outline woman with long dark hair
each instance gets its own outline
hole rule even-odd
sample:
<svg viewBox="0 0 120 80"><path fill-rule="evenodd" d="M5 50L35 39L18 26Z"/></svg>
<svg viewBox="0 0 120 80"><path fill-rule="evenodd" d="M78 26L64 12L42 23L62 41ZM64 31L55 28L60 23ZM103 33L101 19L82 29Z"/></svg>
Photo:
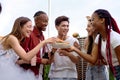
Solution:
<svg viewBox="0 0 120 80"><path fill-rule="evenodd" d="M104 58L109 66L109 68L113 74L116 79L116 80L120 80L120 53L119 55L120 51L120 32L115 20L113 18L107 10L103 9L99 9L97 10L93 13L91 17L92 23L92 25L99 33L96 38L95 41L92 51L92 54L91 55L85 54L78 49L74 47L71 47L71 49L75 51L82 57L86 60L93 64L95 64L97 60L99 55L101 54Z"/></svg>
<svg viewBox="0 0 120 80"><path fill-rule="evenodd" d="M100 56L95 64L88 63L86 71L86 79L84 80L107 80L106 70L105 61L104 63L104 59L101 55L101 58ZM85 46L84 46L86 53L87 51L87 54L91 55L92 50L94 41L96 36L98 33L95 29L91 24L91 20L90 16L87 16L88 24L87 23L87 28L86 29L88 33L88 36L85 40L85 44L84 42Z"/></svg>

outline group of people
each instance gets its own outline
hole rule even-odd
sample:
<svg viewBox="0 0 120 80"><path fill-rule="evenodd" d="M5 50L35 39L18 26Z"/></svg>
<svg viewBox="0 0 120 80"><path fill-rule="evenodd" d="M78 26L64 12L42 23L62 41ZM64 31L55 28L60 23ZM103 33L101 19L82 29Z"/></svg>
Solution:
<svg viewBox="0 0 120 80"><path fill-rule="evenodd" d="M104 63L104 58L99 59L101 58L99 57L95 64L88 63L86 71L86 78L84 79L89 80L108 80L107 75L108 77L107 72L107 67L105 61ZM93 45L95 38L96 37L98 33L95 29L91 24L91 17L90 16L86 16L86 17L88 21L87 28L86 29L88 33L88 37L85 39L84 44L84 52L85 50L87 54L91 55L91 50L92 52Z"/></svg>
<svg viewBox="0 0 120 80"><path fill-rule="evenodd" d="M69 30L69 18L66 16L60 16L55 19L55 27L58 33L58 34L50 38L46 39L44 38L43 31L45 31L47 27L49 18L48 17L46 13L42 11L39 11L34 14L34 20L35 24L34 28L32 25L32 21L27 17L18 17L15 21L13 25L12 31L7 35L2 37L0 37L0 80L43 80L43 69L45 64L50 64L50 68L48 77L52 80L77 80L77 76L78 76L76 68L76 63L78 63L80 59L81 58L82 58L89 62L86 73L86 80L107 80L107 77L104 71L105 71L105 65L109 66L109 71L111 71L114 76L116 80L120 80L120 53L119 55L120 49L120 32L118 27L115 21L108 11L104 9L98 9L90 16L92 17L87 17L88 21L88 24L86 29L88 32L88 36L85 41L85 48L86 52L85 53L81 51L79 41L75 38L68 36L67 34ZM63 43L68 43L69 47L65 48L61 47L62 46L54 47L52 45L60 41ZM0 6L0 13L2 9L1 3Z"/></svg>
<svg viewBox="0 0 120 80"><path fill-rule="evenodd" d="M92 48L90 52L89 51L90 48L88 48L88 52L87 53L89 54L85 54L81 51L74 47L71 48L72 50L76 52L83 58L89 62L95 65L97 61L98 62L100 66L100 63L105 64L109 66L109 74L111 71L114 76L116 80L119 80L120 78L120 54L119 56L120 49L119 51L120 46L120 42L119 40L120 36L119 34L120 32L115 20L114 19L107 10L101 9L99 9L97 10L92 14L91 19L91 23L90 23L95 30L96 32L97 30L97 35L94 40L94 44L91 46ZM101 78L103 78L102 76Z"/></svg>
<svg viewBox="0 0 120 80"><path fill-rule="evenodd" d="M2 37L0 41L0 71L1 71L0 75L0 79L3 80L38 80L38 79L31 70L26 70L20 67L19 64L24 64L22 63L29 64L30 64L32 59L33 59L35 55L36 56L39 50L43 48L42 47L48 43L52 43L55 42L55 38L50 38L43 41L42 41L36 45L37 46L33 48L33 49L29 51L25 51L25 50L21 45L21 44L24 40L25 39L27 38L25 37L30 37L30 35L33 31L32 21L29 18L25 17L20 17L16 19L14 23L12 31L7 35ZM40 61L42 61L41 59Z"/></svg>

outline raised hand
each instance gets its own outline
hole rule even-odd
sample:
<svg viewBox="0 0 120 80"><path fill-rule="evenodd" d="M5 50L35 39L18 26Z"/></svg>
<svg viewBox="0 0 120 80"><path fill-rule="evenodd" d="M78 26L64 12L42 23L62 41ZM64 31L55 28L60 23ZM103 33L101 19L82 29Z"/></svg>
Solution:
<svg viewBox="0 0 120 80"><path fill-rule="evenodd" d="M47 44L48 43L53 44L51 43L55 43L56 39L55 37L51 37L53 38L49 38L43 41Z"/></svg>

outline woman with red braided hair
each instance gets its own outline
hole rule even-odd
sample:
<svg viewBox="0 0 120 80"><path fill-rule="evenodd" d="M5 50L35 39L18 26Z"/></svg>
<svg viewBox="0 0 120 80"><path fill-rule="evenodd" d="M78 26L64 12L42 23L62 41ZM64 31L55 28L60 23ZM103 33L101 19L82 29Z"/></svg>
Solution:
<svg viewBox="0 0 120 80"><path fill-rule="evenodd" d="M93 27L99 32L99 33L96 38L94 42L94 47L93 45L92 53L91 55L85 54L81 51L73 46L72 45L71 50L75 51L82 57L89 62L94 64L97 60L100 55L101 54L104 58L109 66L110 71L111 71L116 79L116 80L120 80L120 32L118 27L115 21L107 10L101 9L96 10L92 15L91 18L92 22L91 22Z"/></svg>
<svg viewBox="0 0 120 80"><path fill-rule="evenodd" d="M108 75L105 73L107 73L106 69L106 65L105 67L106 63L103 57L101 55L101 58L100 56L94 65L90 63L87 64L86 75L85 80L108 80L108 77L107 79ZM95 38L96 37L98 33L91 24L91 18L92 17L88 16L86 17L88 21L86 31L87 29L88 35L88 36L85 40L84 44L84 48L86 52L86 53L91 55L91 50L92 52L93 45Z"/></svg>

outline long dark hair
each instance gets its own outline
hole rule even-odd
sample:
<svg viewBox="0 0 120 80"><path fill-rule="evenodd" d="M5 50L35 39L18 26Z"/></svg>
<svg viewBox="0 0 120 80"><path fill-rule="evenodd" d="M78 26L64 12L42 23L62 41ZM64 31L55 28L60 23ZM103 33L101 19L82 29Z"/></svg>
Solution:
<svg viewBox="0 0 120 80"><path fill-rule="evenodd" d="M110 35L111 29L120 34L120 31L118 27L116 22L107 10L101 9L96 10L94 13L96 13L99 17L100 18L104 18L105 20L105 27L107 35L106 48L107 60L109 64L110 68L114 75L115 75L115 71L112 64L112 56L110 46ZM101 54L101 36L100 34L98 45L98 53Z"/></svg>
<svg viewBox="0 0 120 80"><path fill-rule="evenodd" d="M93 35L89 35L88 38L88 43L87 50L87 54L91 54L93 46L94 38L93 38L96 33L94 31ZM88 21L88 25L86 26L93 26L91 24L91 20L90 16L88 16L86 17Z"/></svg>
<svg viewBox="0 0 120 80"><path fill-rule="evenodd" d="M93 40L94 42L93 37L94 36L88 36L88 43L89 41L87 49L87 54L91 54L93 46Z"/></svg>

